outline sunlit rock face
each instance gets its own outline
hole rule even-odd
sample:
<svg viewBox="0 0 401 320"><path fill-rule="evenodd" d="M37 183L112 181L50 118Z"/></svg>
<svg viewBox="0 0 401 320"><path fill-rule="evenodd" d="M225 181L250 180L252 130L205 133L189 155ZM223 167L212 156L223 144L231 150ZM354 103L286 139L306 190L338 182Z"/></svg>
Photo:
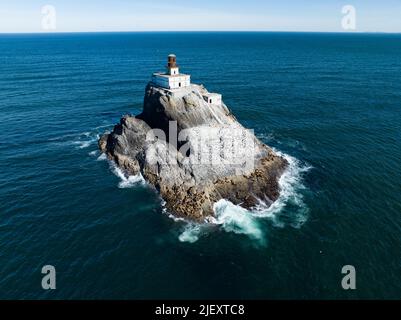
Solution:
<svg viewBox="0 0 401 320"><path fill-rule="evenodd" d="M251 131L244 128L236 119L218 95L209 93L203 86L193 84L177 90L168 90L149 83L145 92L143 112L136 116L124 116L111 133L104 134L99 140L99 148L128 175L141 174L148 183L156 188L165 202L167 210L177 216L201 221L210 216L214 215L213 206L217 201L224 199L247 208L255 207L261 202L272 204L279 196L278 180L288 164L286 160L274 153L272 149L260 142ZM218 97L215 101L211 101L210 97Z"/></svg>

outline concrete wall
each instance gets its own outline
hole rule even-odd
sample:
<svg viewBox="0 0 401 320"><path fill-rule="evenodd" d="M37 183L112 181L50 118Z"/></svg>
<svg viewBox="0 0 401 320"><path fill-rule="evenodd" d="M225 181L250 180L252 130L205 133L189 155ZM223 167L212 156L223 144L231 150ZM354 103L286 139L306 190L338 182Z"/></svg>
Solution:
<svg viewBox="0 0 401 320"><path fill-rule="evenodd" d="M176 89L189 86L190 84L190 76L188 75L186 76L170 77L169 80L169 85L171 89Z"/></svg>
<svg viewBox="0 0 401 320"><path fill-rule="evenodd" d="M222 96L221 94L213 93L211 94L205 95L203 96L204 100L210 104L219 105L221 105L222 101Z"/></svg>
<svg viewBox="0 0 401 320"><path fill-rule="evenodd" d="M171 75L175 75L179 74L179 68L173 68L169 69L166 71L170 72Z"/></svg>
<svg viewBox="0 0 401 320"><path fill-rule="evenodd" d="M154 75L152 77L152 82L161 87L168 89L175 89L187 87L191 84L191 78L188 74L184 76L166 77Z"/></svg>
<svg viewBox="0 0 401 320"><path fill-rule="evenodd" d="M189 75L181 76L165 77L156 75L152 75L152 82L159 86L169 89L176 89L180 88L187 87L190 85L190 77Z"/></svg>
<svg viewBox="0 0 401 320"><path fill-rule="evenodd" d="M212 102L211 102L212 104L221 105L222 101L222 96L220 95L216 95L212 97L210 98L212 98Z"/></svg>

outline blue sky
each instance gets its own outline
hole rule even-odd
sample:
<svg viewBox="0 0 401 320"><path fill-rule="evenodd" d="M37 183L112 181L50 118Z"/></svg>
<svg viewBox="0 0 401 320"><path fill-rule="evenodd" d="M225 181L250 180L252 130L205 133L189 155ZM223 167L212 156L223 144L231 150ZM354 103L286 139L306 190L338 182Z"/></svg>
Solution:
<svg viewBox="0 0 401 320"><path fill-rule="evenodd" d="M334 0L281 0L277 1L261 0L183 0L109 0L48 0L44 1L34 0L0 0L0 32L46 32L42 27L42 21L43 15L41 10L44 5L52 5L56 10L56 29L50 32L109 31L176 31L209 30L280 31L324 31L339 32L343 31L341 21L343 17L341 10L344 5L353 5L356 10L356 32L401 32L401 0L348 0L344 1Z"/></svg>

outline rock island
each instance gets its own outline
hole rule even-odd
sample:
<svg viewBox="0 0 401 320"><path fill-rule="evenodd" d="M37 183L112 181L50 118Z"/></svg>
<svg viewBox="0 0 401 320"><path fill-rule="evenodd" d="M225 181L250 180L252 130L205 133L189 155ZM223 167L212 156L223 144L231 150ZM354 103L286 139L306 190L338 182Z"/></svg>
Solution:
<svg viewBox="0 0 401 320"><path fill-rule="evenodd" d="M168 55L166 72L154 73L146 88L142 113L136 116L128 115L124 116L111 132L105 133L99 140L99 149L128 175L142 175L144 179L158 191L165 204L166 209L173 215L191 220L204 221L214 215L213 204L223 198L250 210L261 204L270 205L280 196L279 179L288 165L286 160L256 138L252 131L245 129L237 120L222 100L221 94L209 92L204 86L191 83L190 75L180 73L175 54Z"/></svg>

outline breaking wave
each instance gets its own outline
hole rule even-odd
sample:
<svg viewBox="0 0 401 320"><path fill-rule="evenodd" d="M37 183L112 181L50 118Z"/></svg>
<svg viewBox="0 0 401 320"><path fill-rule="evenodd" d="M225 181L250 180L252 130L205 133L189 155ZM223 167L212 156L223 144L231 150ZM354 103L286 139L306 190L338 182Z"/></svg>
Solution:
<svg viewBox="0 0 401 320"><path fill-rule="evenodd" d="M114 175L116 175L120 180L118 187L122 189L131 188L136 186L141 185L146 183L141 173L134 175L128 175L125 171L121 169L116 165L114 161L108 160L106 154L101 152L97 149L92 151L87 154L92 157L96 157L96 161L108 161L110 169ZM100 137L100 132L104 132L103 128L110 128L110 125L102 125L95 128L93 132L85 132L76 136L77 140L69 142L76 145L81 149L86 148L90 146L94 143L98 141ZM70 137L73 135L68 135L59 138Z"/></svg>
<svg viewBox="0 0 401 320"><path fill-rule="evenodd" d="M276 226L284 226L284 223L280 219L279 213L288 208L292 216L290 224L294 227L299 227L306 221L309 210L303 199L302 191L306 189L302 181L304 173L310 170L312 167L307 165L303 165L300 161L295 158L274 149L275 153L288 161L289 165L288 167L279 179L280 195L278 199L269 206L260 200L260 204L255 210L251 212L254 217L265 217L272 218Z"/></svg>
<svg viewBox="0 0 401 320"><path fill-rule="evenodd" d="M62 146L71 145L75 146L78 149L85 149L97 142L101 135L97 132L82 132L84 133L71 134L67 134L62 136L49 139L48 141L54 144Z"/></svg>
<svg viewBox="0 0 401 320"><path fill-rule="evenodd" d="M199 239L201 232L202 225L198 224L189 224L191 225L187 225L184 231L178 237L181 242L186 242L193 243L199 240Z"/></svg>
<svg viewBox="0 0 401 320"><path fill-rule="evenodd" d="M94 150L90 152L87 154L90 156L97 156L99 154L99 150Z"/></svg>
<svg viewBox="0 0 401 320"><path fill-rule="evenodd" d="M193 243L199 239L206 226L211 224L217 226L226 232L231 232L246 236L262 245L266 245L266 229L265 224L262 224L263 220L267 220L271 222L274 227L284 227L288 225L295 228L300 228L307 220L309 209L304 201L302 192L305 188L302 182L302 178L304 173L311 169L311 167L303 164L295 158L275 150L274 151L279 155L285 158L290 164L279 180L280 192L279 198L270 206L261 200L259 200L259 205L252 210L248 210L240 206L236 205L225 199L222 199L214 204L213 208L215 216L208 219L205 224L197 224L189 223L184 227L184 231L179 235L179 241Z"/></svg>
<svg viewBox="0 0 401 320"><path fill-rule="evenodd" d="M107 157L105 153L100 154L97 158L96 161L103 161L107 160Z"/></svg>
<svg viewBox="0 0 401 320"><path fill-rule="evenodd" d="M101 134L103 134L106 128L111 128L111 125L102 125L95 127L92 131L88 131L80 133L75 133L67 134L55 137L48 139L50 143L62 146L68 145L72 145L79 149L85 149L91 146L96 143L99 139Z"/></svg>
<svg viewBox="0 0 401 320"><path fill-rule="evenodd" d="M118 177L119 177L121 181L119 182L118 187L122 189L129 188L131 188L138 185L145 184L145 180L142 175L143 174L139 173L136 175L128 175L116 165L113 161L109 161L110 167L112 172Z"/></svg>
<svg viewBox="0 0 401 320"><path fill-rule="evenodd" d="M215 218L212 218L210 222L220 225L227 232L234 232L232 233L247 235L248 237L261 243L264 243L264 235L257 219L253 216L251 211L236 205L225 199L221 199L221 200L215 203L213 209L215 213Z"/></svg>

